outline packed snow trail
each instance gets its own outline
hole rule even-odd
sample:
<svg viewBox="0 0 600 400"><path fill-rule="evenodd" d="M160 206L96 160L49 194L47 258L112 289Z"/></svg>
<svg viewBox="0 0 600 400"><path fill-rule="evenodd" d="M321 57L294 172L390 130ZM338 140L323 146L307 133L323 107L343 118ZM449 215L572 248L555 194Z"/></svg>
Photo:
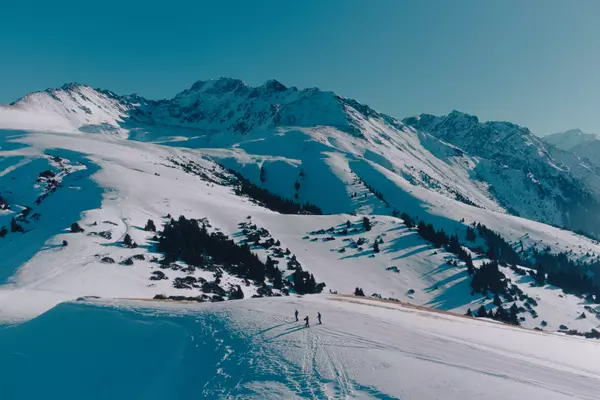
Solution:
<svg viewBox="0 0 600 400"><path fill-rule="evenodd" d="M393 303L337 296L307 296L303 298L266 298L201 305L138 301L100 301L64 304L29 322L0 328L0 375L4 399L60 398L65 399L160 399L289 399L481 399L541 398L550 400L575 399L596 400L600 379L600 346L597 342L526 330L500 324L412 308ZM306 328L292 316L296 308L301 316L323 314L324 324Z"/></svg>

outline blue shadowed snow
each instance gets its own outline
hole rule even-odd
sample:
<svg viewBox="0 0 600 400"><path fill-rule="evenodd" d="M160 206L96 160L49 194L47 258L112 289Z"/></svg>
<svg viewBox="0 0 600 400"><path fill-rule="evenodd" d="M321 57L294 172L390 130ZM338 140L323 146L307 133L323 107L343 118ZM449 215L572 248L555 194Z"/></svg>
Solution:
<svg viewBox="0 0 600 400"><path fill-rule="evenodd" d="M191 313L143 312L127 309L98 306L81 303L64 303L39 317L23 324L0 327L0 371L3 399L108 399L217 399L231 397L239 398L294 398L322 398L322 384L328 382L317 375L316 382L304 380L302 369L252 342L252 337L232 327L230 313L225 309L203 313L201 309ZM281 336L303 329L295 324L290 324Z"/></svg>
<svg viewBox="0 0 600 400"><path fill-rule="evenodd" d="M39 205L34 204L36 199L42 192L34 187L38 175L45 170L55 170L46 158L34 156L30 159L19 155L3 158L0 152L0 172L6 159L10 165L17 165L17 168L7 170L0 178L0 193L11 206L11 213L0 214L0 227L5 226L10 230L10 222L25 206L32 207L31 215L36 213L40 214L39 220L35 221L30 218L20 223L26 233L10 233L0 241L0 283L6 283L19 267L44 248L47 241L54 236L64 231L74 222L79 221L84 211L101 207L103 191L91 178L100 168L80 153L61 149L49 149L45 153L69 160L71 165L85 164L86 169L75 171L65 177L55 192L48 195ZM22 149L20 145L12 146L13 142L0 142L2 149ZM12 135L1 135L0 140L10 140ZM12 187L11 192L1 191L2 187Z"/></svg>
<svg viewBox="0 0 600 400"><path fill-rule="evenodd" d="M24 131L12 130L8 130L0 129L0 151L8 151L15 150L27 147L27 145L22 143L14 142L13 140L23 136L28 133Z"/></svg>
<svg viewBox="0 0 600 400"><path fill-rule="evenodd" d="M232 340L223 333L223 322L207 314L196 315L160 316L138 314L133 311L70 303L60 305L38 318L24 324L0 328L0 375L3 381L3 398L14 399L60 398L65 399L185 399L218 398L218 394L230 390L249 370L243 359L229 360L225 357ZM240 363L227 372L232 378L218 375L216 369L225 367L233 362ZM244 348L243 343L238 343L238 348Z"/></svg>

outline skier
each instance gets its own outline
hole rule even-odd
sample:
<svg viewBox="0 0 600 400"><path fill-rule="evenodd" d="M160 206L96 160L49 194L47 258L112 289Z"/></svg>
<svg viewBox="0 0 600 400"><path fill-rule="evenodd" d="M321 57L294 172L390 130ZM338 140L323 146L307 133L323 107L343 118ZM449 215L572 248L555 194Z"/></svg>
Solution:
<svg viewBox="0 0 600 400"><path fill-rule="evenodd" d="M297 323L299 321L298 317L299 313L297 309L295 312L295 316Z"/></svg>
<svg viewBox="0 0 600 400"><path fill-rule="evenodd" d="M320 312L317 313L318 323L321 324L322 324L321 320L321 316Z"/></svg>
<svg viewBox="0 0 600 400"><path fill-rule="evenodd" d="M305 322L305 327L309 327L310 326L309 323L309 317L307 316L304 318Z"/></svg>

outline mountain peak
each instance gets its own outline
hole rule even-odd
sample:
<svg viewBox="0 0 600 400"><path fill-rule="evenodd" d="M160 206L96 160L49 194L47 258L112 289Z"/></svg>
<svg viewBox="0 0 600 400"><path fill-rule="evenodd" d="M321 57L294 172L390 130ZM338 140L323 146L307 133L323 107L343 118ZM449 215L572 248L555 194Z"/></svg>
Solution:
<svg viewBox="0 0 600 400"><path fill-rule="evenodd" d="M288 88L284 85L278 81L274 79L270 79L265 82L261 87L271 92L282 92L288 90Z"/></svg>
<svg viewBox="0 0 600 400"><path fill-rule="evenodd" d="M448 114L446 115L446 119L457 120L463 119L473 123L479 123L479 120L477 116L463 112L457 110L453 110Z"/></svg>
<svg viewBox="0 0 600 400"><path fill-rule="evenodd" d="M572 151L574 148L583 144L598 140L598 135L583 132L580 128L576 128L561 132L547 135L542 138L545 142L549 143L563 150Z"/></svg>
<svg viewBox="0 0 600 400"><path fill-rule="evenodd" d="M225 93L229 92L242 91L248 89L248 86L239 79L224 77L216 79L212 79L204 81L200 80L196 82L187 90L182 93L201 92L211 94Z"/></svg>
<svg viewBox="0 0 600 400"><path fill-rule="evenodd" d="M577 136L588 135L581 130L582 129L576 128L575 129L571 129L564 132L565 135Z"/></svg>
<svg viewBox="0 0 600 400"><path fill-rule="evenodd" d="M77 90L77 89L85 87L89 87L89 86L75 82L68 82L70 83L66 83L60 87L60 90L69 91ZM51 90L56 90L54 89L48 89Z"/></svg>

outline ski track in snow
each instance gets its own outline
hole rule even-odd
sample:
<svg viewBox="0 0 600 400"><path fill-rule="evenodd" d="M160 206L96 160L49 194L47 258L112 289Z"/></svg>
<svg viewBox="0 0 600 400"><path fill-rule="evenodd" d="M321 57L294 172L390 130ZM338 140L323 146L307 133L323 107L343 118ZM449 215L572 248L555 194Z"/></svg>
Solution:
<svg viewBox="0 0 600 400"><path fill-rule="evenodd" d="M126 386L111 395L113 399L130 398L128 393L137 391L140 399L158 398L191 399L199 395L207 399L374 399L378 400L435 399L441 400L539 398L554 400L578 399L589 400L597 398L600 370L596 361L600 354L600 346L592 341L530 331L501 324L414 309L367 299L317 295L303 297L269 298L190 306L183 304L96 300L59 306L39 319L11 327L0 327L0 360L8 347L14 353L0 365L0 371L10 382L8 394L19 392L23 397L42 389L49 397L68 380L78 382L61 393L64 399L76 398L78 388L118 379L106 365L125 362L129 369ZM68 363L93 351L94 347L104 349L94 364L64 375L58 367L40 375L41 386L17 386L27 378L24 368L35 374L45 367L45 357L64 352L58 363ZM156 360L151 367L143 360L130 359L120 346L111 343L114 329L119 330L124 346L130 346L132 352L144 351ZM323 315L323 325L304 326L304 321L294 321L293 310L298 308L302 315L315 316L318 309ZM149 383L145 370L154 367L152 392L140 389ZM101 328L82 319L84 315L103 324ZM45 340L52 340L54 347L43 351ZM102 393L90 393L88 399L103 399ZM73 346L84 354L64 351ZM97 368L105 374L93 374ZM63 328L80 323L79 327ZM38 335L41 328L47 334Z"/></svg>

